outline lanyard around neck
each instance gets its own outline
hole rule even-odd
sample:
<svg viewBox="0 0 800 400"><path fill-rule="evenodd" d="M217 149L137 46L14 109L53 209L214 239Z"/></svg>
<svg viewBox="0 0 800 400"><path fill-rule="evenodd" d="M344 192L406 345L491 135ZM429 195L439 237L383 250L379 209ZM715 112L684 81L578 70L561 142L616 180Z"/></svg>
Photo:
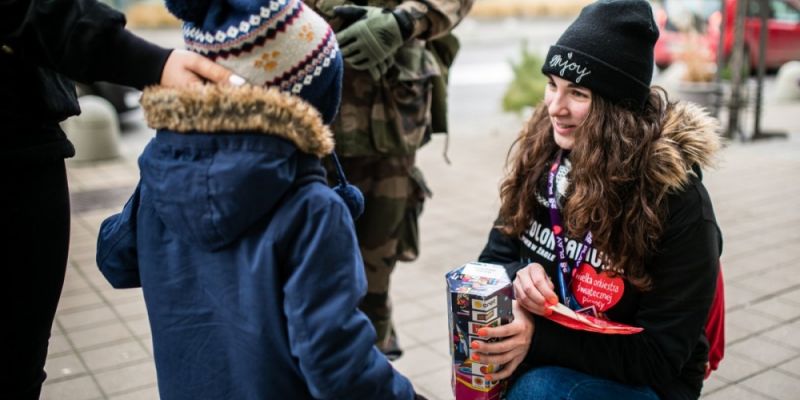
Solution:
<svg viewBox="0 0 800 400"><path fill-rule="evenodd" d="M561 215L556 198L556 179L563 155L563 151L559 150L554 161L551 166L548 176L548 206L550 215L552 232L555 240L555 247L558 265L558 279L560 295L564 304L576 311L580 306L574 298L568 288L571 278L571 273L572 269L568 262L565 249L564 228ZM592 234L588 231L581 245L575 258L575 270L579 267L583 261L592 243Z"/></svg>

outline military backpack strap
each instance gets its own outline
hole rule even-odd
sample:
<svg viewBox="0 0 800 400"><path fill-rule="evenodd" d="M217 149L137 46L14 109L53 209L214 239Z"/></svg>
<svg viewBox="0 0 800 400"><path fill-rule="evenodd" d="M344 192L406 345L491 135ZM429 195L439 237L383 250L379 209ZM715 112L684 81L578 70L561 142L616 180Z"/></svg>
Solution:
<svg viewBox="0 0 800 400"><path fill-rule="evenodd" d="M460 44L456 36L449 32L447 34L436 39L430 40L426 43L426 48L434 57L440 69L440 75L432 77L431 125L431 130L427 132L423 144L430 140L430 134L435 134L442 133L446 135L443 154L445 159L448 164L450 163L447 153L449 145L449 133L447 117L448 102L448 85L449 71L460 48Z"/></svg>

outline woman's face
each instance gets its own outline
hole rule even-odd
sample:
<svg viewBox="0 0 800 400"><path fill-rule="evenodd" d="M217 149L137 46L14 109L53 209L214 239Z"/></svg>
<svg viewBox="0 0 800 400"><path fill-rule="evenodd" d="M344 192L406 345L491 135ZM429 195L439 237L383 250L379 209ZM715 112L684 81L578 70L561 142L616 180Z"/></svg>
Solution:
<svg viewBox="0 0 800 400"><path fill-rule="evenodd" d="M553 129L554 140L559 147L566 150L572 150L574 143L574 133L576 129L586 118L590 110L592 99L592 93L589 89L553 75L549 75L544 98L545 103L548 107L548 112Z"/></svg>

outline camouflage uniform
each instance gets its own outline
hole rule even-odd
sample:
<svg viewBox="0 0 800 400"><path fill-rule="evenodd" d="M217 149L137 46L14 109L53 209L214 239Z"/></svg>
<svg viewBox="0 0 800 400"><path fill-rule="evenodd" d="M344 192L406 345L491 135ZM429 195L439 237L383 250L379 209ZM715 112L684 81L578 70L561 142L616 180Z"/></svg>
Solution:
<svg viewBox="0 0 800 400"><path fill-rule="evenodd" d="M404 10L414 23L411 38L394 54L394 64L377 83L367 72L345 67L340 114L332 126L335 135L336 149L349 180L363 191L365 198L365 212L355 223L368 281L368 293L360 307L369 316L378 334L378 346L383 350L390 350L393 333L391 318L391 304L388 296L390 275L397 261L412 261L418 257L417 218L422 209L424 198L430 194L415 163L415 153L431 132L432 83L443 73L436 54L428 50L425 41L445 35L465 16L471 7L473 0L428 0L416 1L386 0L303 0L326 18L337 33L344 23L332 13L335 6L352 4Z"/></svg>

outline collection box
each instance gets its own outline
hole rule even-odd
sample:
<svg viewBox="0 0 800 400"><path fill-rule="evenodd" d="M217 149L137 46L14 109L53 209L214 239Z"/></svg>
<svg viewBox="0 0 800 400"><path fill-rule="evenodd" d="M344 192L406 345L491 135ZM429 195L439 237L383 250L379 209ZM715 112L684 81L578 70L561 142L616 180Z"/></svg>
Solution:
<svg viewBox="0 0 800 400"><path fill-rule="evenodd" d="M478 330L483 327L494 327L513 321L512 306L513 288L505 270L501 265L471 262L447 273L446 278L448 290L448 323L451 340L450 351L452 358L452 373L451 380L456 400L499 400L505 388L504 382L488 381L483 376L496 372L500 366L491 364L481 364L472 360L470 342L475 341L488 341L478 335Z"/></svg>

